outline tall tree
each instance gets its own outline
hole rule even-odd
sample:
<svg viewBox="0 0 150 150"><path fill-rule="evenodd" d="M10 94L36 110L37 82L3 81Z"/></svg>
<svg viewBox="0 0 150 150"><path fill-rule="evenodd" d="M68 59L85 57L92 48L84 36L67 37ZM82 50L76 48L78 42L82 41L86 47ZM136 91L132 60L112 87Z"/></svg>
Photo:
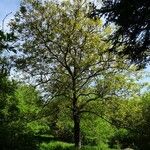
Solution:
<svg viewBox="0 0 150 150"><path fill-rule="evenodd" d="M112 37L114 41L115 44L119 44L123 43L127 45L124 49L123 54L127 54L128 56L134 63L144 65L148 63L149 61L150 41L150 9L150 5L149 1L145 0L131 0L133 1L125 0L103 0L102 2L102 6L99 10L93 5L94 10L92 12L92 16L99 15L104 15L105 19L106 19L107 23L114 23L117 25L117 29Z"/></svg>
<svg viewBox="0 0 150 150"><path fill-rule="evenodd" d="M10 64L9 60L4 53L8 50L12 49L14 52L13 47L11 44L10 46L10 42L11 42L15 40L15 37L13 33L5 33L4 31L0 30L0 77L6 77L9 73L11 66L11 62Z"/></svg>
<svg viewBox="0 0 150 150"><path fill-rule="evenodd" d="M9 125L8 125L13 119L16 120L15 114L17 114L18 110L16 106L17 101L16 101L14 97L14 93L16 85L12 82L8 80L8 76L10 71L11 66L9 61L5 54L6 50L10 49L12 47L8 44L11 42L16 38L13 35L13 33L6 33L2 30L0 28L0 143L1 149L5 149L8 146L9 140L5 140L8 138L9 127ZM12 115L14 112L14 116Z"/></svg>
<svg viewBox="0 0 150 150"><path fill-rule="evenodd" d="M23 54L23 56L16 60L16 65L21 69L32 76L37 83L44 89L44 93L48 96L47 100L51 101L57 97L61 97L61 100L67 101L68 106L71 110L74 124L74 141L76 149L80 149L81 145L81 137L80 124L82 113L86 112L86 106L92 104L93 101L97 101L104 95L99 91L105 89L105 87L101 87L101 89L97 91L97 86L96 79L103 79L106 73L121 71L126 67L127 62L110 53L108 50L111 46L111 44L105 40L110 32L110 28L102 29L102 24L100 20L92 20L87 17L87 6L85 2L79 1L70 2L70 1L61 2L57 3L49 1L41 2L34 0L25 0L22 4L20 11L16 15L14 21L11 22L12 30L15 31L19 39L20 49Z"/></svg>

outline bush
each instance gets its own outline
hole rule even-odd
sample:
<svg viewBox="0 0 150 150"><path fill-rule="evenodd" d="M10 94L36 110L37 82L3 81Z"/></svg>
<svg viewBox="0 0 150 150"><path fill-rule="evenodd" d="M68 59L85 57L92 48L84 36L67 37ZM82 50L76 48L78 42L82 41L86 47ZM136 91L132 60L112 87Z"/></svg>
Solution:
<svg viewBox="0 0 150 150"><path fill-rule="evenodd" d="M96 150L110 150L109 145L105 143L101 142L103 143L101 143L98 145Z"/></svg>
<svg viewBox="0 0 150 150"><path fill-rule="evenodd" d="M44 143L40 144L40 150L73 150L74 149L74 145L72 144L67 143L63 142L56 141L54 142L55 141L48 143Z"/></svg>

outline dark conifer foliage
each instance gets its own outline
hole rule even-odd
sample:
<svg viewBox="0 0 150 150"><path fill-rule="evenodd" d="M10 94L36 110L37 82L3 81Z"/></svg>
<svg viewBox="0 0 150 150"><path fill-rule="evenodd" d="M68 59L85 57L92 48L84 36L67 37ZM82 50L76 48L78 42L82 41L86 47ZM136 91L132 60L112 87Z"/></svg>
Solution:
<svg viewBox="0 0 150 150"><path fill-rule="evenodd" d="M117 44L121 44L123 43L126 45L124 49L123 54L127 54L128 56L134 63L139 64L144 67L150 60L149 56L150 50L150 1L148 0L103 0L101 9L95 9L94 7L95 13L92 14L95 15L105 16L107 23L115 23L118 27L114 35L111 37L114 41L115 47Z"/></svg>

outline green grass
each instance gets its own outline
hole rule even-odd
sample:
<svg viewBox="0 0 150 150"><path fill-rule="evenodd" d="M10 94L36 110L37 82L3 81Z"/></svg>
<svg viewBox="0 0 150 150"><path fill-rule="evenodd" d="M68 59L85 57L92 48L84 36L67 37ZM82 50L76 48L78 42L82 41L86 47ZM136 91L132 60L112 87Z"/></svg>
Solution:
<svg viewBox="0 0 150 150"><path fill-rule="evenodd" d="M49 143L44 143L40 144L40 150L75 150L74 145L74 144L64 142L58 141L53 141ZM109 147L105 144L101 144L98 146L83 146L81 150L113 150L109 148L107 148Z"/></svg>

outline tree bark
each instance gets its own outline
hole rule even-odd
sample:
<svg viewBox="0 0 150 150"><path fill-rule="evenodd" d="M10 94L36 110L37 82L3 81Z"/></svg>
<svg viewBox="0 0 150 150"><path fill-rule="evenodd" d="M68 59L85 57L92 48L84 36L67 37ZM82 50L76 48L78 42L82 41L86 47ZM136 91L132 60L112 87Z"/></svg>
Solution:
<svg viewBox="0 0 150 150"><path fill-rule="evenodd" d="M81 148L81 138L80 123L80 113L78 105L78 101L76 93L76 67L74 66L74 70L72 78L73 87L72 85L73 96L72 100L73 104L72 102L73 106L73 113L74 129L74 139L75 149L78 150ZM75 65L76 63L73 64Z"/></svg>
<svg viewBox="0 0 150 150"><path fill-rule="evenodd" d="M74 128L74 141L76 150L79 150L81 147L81 138L80 123L80 117L78 111L79 110L74 110L73 114Z"/></svg>

